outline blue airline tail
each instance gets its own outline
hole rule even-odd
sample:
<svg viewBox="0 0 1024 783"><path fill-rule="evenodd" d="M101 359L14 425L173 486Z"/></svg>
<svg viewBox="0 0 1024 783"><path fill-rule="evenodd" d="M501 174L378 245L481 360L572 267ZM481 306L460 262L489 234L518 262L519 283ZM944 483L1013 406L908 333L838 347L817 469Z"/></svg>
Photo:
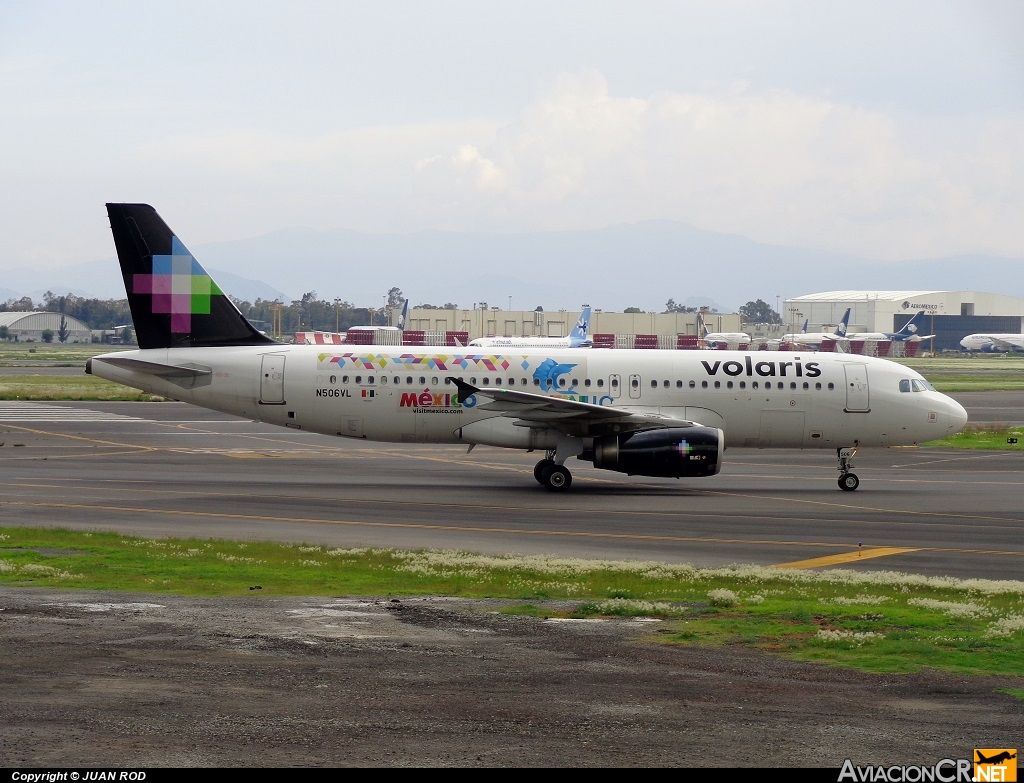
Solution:
<svg viewBox="0 0 1024 783"><path fill-rule="evenodd" d="M921 323L923 323L923 318L926 313L925 309L916 313L901 329L890 335L892 340L899 341L905 341L917 335Z"/></svg>
<svg viewBox="0 0 1024 783"><path fill-rule="evenodd" d="M406 324L408 312L409 301L407 298L404 302L402 310L396 325L398 329L404 331L406 327Z"/></svg>
<svg viewBox="0 0 1024 783"><path fill-rule="evenodd" d="M591 306L586 306L583 310L579 319L569 334L570 342L571 347L578 347L592 344L592 340L589 336L589 325L591 314Z"/></svg>
<svg viewBox="0 0 1024 783"><path fill-rule="evenodd" d="M851 308L847 308L842 318L836 328L834 334L838 337L846 337L849 319L851 314Z"/></svg>

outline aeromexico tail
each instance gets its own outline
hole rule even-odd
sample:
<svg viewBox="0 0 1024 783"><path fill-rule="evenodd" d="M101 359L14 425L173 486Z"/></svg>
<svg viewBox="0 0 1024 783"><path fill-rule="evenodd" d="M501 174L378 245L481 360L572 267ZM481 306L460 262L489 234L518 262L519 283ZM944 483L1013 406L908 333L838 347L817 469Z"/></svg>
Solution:
<svg viewBox="0 0 1024 783"><path fill-rule="evenodd" d="M840 488L852 491L860 482L850 468L857 447L911 445L960 431L967 419L964 409L909 368L877 358L834 353L648 350L585 350L555 347L538 348L285 345L273 341L252 327L151 207L139 204L108 204L108 212L141 349L96 356L88 361L87 372L146 391L251 419L333 435L379 441L482 445L546 452L533 471L537 481L552 491L567 490L573 478L564 462L574 456L599 468L633 475L695 478L718 474L726 447L837 449Z"/></svg>
<svg viewBox="0 0 1024 783"><path fill-rule="evenodd" d="M819 332L813 333L807 332L808 321L805 322L802 332L782 335L781 341L788 343L798 348L816 350L825 342L843 342L847 340L847 331L851 308L847 308L839 323L833 332Z"/></svg>
<svg viewBox="0 0 1024 783"><path fill-rule="evenodd" d="M869 332L850 335L851 339L864 340L889 340L895 342L920 342L934 337L934 335L923 335L918 333L924 322L927 311L921 310L914 315L901 329L895 332Z"/></svg>

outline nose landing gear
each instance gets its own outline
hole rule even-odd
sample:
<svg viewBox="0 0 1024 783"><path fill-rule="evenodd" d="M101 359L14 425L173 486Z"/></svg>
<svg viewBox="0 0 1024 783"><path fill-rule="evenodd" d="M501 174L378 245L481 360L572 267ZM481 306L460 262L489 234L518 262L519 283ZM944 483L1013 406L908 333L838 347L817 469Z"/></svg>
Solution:
<svg viewBox="0 0 1024 783"><path fill-rule="evenodd" d="M854 491L859 487L860 481L858 476L851 472L853 465L852 461L858 450L859 441L854 441L853 447L837 448L838 468L840 475L838 481L838 485L841 490L848 491Z"/></svg>

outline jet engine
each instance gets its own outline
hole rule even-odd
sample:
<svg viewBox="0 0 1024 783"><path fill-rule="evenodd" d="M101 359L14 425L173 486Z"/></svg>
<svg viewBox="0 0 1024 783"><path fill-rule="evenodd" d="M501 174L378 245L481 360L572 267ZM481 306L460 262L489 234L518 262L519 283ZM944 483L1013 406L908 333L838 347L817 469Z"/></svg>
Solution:
<svg viewBox="0 0 1024 783"><path fill-rule="evenodd" d="M724 450L724 435L721 429L695 426L684 428L670 428L599 437L594 440L592 459L595 467L634 475L664 477L699 477L715 475L721 470L720 456Z"/></svg>

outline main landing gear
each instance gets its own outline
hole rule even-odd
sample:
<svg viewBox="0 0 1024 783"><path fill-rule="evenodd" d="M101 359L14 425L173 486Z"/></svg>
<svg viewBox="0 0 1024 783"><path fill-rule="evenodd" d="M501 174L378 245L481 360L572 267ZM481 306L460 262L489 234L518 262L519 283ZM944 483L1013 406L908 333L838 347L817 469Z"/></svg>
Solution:
<svg viewBox="0 0 1024 783"><path fill-rule="evenodd" d="M569 470L562 465L557 463L554 458L554 451L548 451L546 457L538 462L534 469L534 476L537 481L550 491L560 492L568 490L572 482L572 476Z"/></svg>
<svg viewBox="0 0 1024 783"><path fill-rule="evenodd" d="M845 491L854 491L859 487L860 481L858 476L850 471L853 467L852 459L856 455L860 441L854 441L854 447L837 448L838 468L840 475L838 481L839 488Z"/></svg>

